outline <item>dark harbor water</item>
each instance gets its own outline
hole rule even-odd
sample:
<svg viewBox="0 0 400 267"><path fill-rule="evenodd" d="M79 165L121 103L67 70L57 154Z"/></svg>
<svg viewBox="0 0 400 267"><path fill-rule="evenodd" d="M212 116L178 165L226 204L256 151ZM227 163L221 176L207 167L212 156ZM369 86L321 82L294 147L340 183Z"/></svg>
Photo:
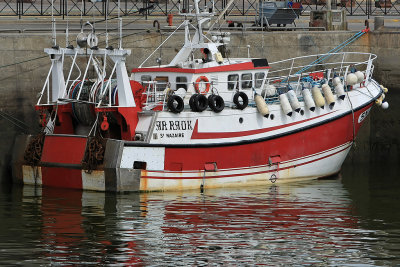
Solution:
<svg viewBox="0 0 400 267"><path fill-rule="evenodd" d="M316 266L400 266L400 180L398 168L390 164L373 166L368 165L353 167L347 164L340 175L334 179L313 181L268 187L214 190L208 190L203 194L197 191L180 193L112 194L51 189L41 189L30 187L3 186L0 195L0 265L96 265L195 266L251 266L258 264L273 266L307 265Z"/></svg>

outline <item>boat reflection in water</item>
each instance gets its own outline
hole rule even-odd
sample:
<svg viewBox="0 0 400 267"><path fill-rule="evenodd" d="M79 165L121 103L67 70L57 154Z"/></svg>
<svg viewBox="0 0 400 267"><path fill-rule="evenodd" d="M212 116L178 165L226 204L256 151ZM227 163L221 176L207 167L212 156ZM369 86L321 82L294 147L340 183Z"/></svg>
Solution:
<svg viewBox="0 0 400 267"><path fill-rule="evenodd" d="M275 264L326 264L373 263L371 252L375 242L368 239L371 230L360 229L359 217L353 215L351 200L339 180L321 180L292 185L239 189L208 190L202 195L197 190L182 193L120 194L27 187L23 188L22 205L28 206L32 222L41 221L32 225L30 231L38 231L39 253L36 249L34 257L41 259L41 263L71 264L82 263L113 264L190 265L239 263L244 264L264 263Z"/></svg>

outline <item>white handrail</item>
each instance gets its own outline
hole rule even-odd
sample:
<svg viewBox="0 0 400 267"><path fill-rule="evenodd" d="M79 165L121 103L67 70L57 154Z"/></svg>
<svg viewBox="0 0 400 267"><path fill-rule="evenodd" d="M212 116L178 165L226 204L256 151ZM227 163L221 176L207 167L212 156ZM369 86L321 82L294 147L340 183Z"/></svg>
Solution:
<svg viewBox="0 0 400 267"><path fill-rule="evenodd" d="M40 92L39 98L37 102L37 105L39 105L43 95L46 88L47 87L48 89L50 75L52 71L54 65L54 61L52 61L51 66L49 70L48 74L43 87L41 93ZM48 98L47 96L48 99L47 104L49 104L49 89L47 90L48 94Z"/></svg>
<svg viewBox="0 0 400 267"><path fill-rule="evenodd" d="M66 97L67 87L70 77L71 76L73 67L75 63L77 57L78 51L76 51L74 55L70 70L66 81L65 84L64 88L63 97Z"/></svg>
<svg viewBox="0 0 400 267"><path fill-rule="evenodd" d="M82 80L82 84L81 85L76 99L78 100L80 97L80 96L84 83L89 67L93 57L93 50L91 50L91 53L86 67L84 75Z"/></svg>
<svg viewBox="0 0 400 267"><path fill-rule="evenodd" d="M66 96L68 99L68 94L69 96L71 90L74 85L79 79L80 78L82 73L80 68L79 67L75 61L75 64L79 72L78 76L73 80L69 87L67 93L66 91ZM73 68L73 65L70 67ZM68 83L68 80L67 81Z"/></svg>
<svg viewBox="0 0 400 267"><path fill-rule="evenodd" d="M100 96L100 100L98 104L97 103L97 107L100 107L101 103L102 104L104 96L105 91L106 93L106 88L110 87L111 83L111 79L116 69L117 64L115 63L111 73L105 87L103 88L105 89L101 88L101 91L102 89ZM111 102L111 97L109 100L109 107ZM112 90L110 89L109 89L110 91Z"/></svg>

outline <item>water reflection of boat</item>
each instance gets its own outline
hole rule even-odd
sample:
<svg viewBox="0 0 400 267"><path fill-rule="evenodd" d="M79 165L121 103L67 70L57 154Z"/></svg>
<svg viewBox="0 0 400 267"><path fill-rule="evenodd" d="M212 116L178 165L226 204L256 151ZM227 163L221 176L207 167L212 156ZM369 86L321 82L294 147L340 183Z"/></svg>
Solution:
<svg viewBox="0 0 400 267"><path fill-rule="evenodd" d="M56 45L44 51L50 56L52 65L36 106L43 124L43 133L37 136L20 136L16 142L13 167L14 181L27 184L106 191L154 191L211 188L250 185L262 185L323 177L337 173L350 149L359 130L374 103L387 107L387 102L383 103L385 88L372 79L374 55L369 53L335 52L367 33L368 29L361 31L328 54L299 57L272 63L263 58L229 58L223 55L229 35L220 33L204 34L203 28L213 14L206 10L200 12L199 0L195 0L195 13L185 13L186 18L194 17L195 26L187 18L181 25L185 30L184 46L168 64L149 67L139 67L132 70L131 81L126 71L125 59L131 52L122 48L122 40L117 50L110 46L100 50L94 29L88 36L78 35L78 47L61 48ZM65 80L63 67L70 57L71 67ZM87 64L79 67L81 57L88 58ZM79 73L78 78L71 78L75 72ZM91 66L95 70L89 78ZM107 67L113 70L106 74Z"/></svg>
<svg viewBox="0 0 400 267"><path fill-rule="evenodd" d="M212 259L230 262L247 260L265 262L267 254L276 257L280 255L281 262L293 262L293 257L301 262L307 257L318 261L322 257L348 256L350 249L358 238L357 219L351 215L351 204L339 182L335 180L316 183L301 183L295 186L277 186L248 189L207 190L204 195L197 192L110 195L96 192L57 190L48 187L38 192L34 187L24 187L22 200L31 200L33 195L42 200L36 205L41 214L37 221L42 225L36 225L34 230L39 231L43 259L58 264L71 264L85 262L103 264L167 264L188 264L210 258L209 253L217 253L212 255ZM277 260L269 258L273 263Z"/></svg>

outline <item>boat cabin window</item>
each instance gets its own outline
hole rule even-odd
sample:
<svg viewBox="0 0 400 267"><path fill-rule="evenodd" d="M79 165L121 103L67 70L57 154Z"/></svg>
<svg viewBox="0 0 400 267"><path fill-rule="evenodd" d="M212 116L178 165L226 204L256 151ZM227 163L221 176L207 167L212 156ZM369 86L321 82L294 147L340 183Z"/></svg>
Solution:
<svg viewBox="0 0 400 267"><path fill-rule="evenodd" d="M147 164L146 162L138 161L134 161L133 168L135 169L139 169L146 170Z"/></svg>
<svg viewBox="0 0 400 267"><path fill-rule="evenodd" d="M183 88L186 90L187 90L187 77L183 76L180 76L176 77L176 89Z"/></svg>
<svg viewBox="0 0 400 267"><path fill-rule="evenodd" d="M262 84L263 80L265 76L265 73L263 72L258 72L260 73L255 73L255 88L260 88Z"/></svg>
<svg viewBox="0 0 400 267"><path fill-rule="evenodd" d="M252 73L245 73L241 75L241 85L242 89L251 89L252 87Z"/></svg>
<svg viewBox="0 0 400 267"><path fill-rule="evenodd" d="M168 82L168 76L158 76L153 80L157 82L157 91L163 91L167 88Z"/></svg>
<svg viewBox="0 0 400 267"><path fill-rule="evenodd" d="M230 90L237 89L238 87L239 75L237 74L230 74L232 75L228 75L228 90Z"/></svg>
<svg viewBox="0 0 400 267"><path fill-rule="evenodd" d="M148 86L148 82L151 81L151 76L149 75L142 75L141 78L142 85L145 87Z"/></svg>

